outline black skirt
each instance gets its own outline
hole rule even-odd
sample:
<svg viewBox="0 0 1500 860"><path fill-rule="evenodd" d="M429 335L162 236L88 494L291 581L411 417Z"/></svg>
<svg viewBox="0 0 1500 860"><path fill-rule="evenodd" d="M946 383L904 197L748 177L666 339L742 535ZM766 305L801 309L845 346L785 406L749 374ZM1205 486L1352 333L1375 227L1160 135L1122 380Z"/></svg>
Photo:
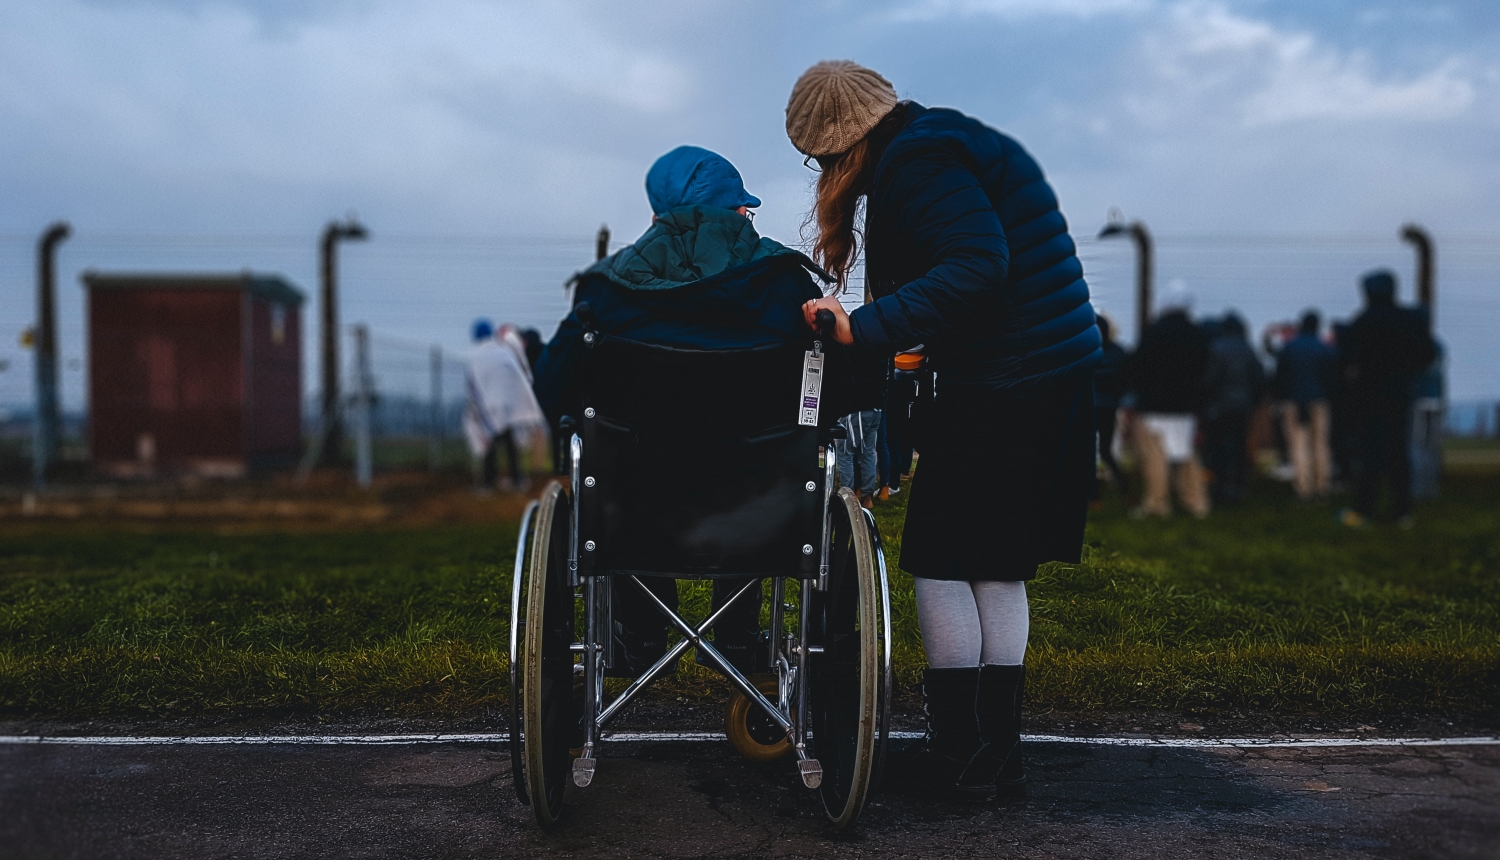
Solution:
<svg viewBox="0 0 1500 860"><path fill-rule="evenodd" d="M923 431L901 547L900 568L914 576L938 580L1021 581L1033 579L1040 564L1054 561L1079 562L1095 467L1096 443L1091 379L1086 374L1021 399L986 394L946 395L940 391Z"/></svg>

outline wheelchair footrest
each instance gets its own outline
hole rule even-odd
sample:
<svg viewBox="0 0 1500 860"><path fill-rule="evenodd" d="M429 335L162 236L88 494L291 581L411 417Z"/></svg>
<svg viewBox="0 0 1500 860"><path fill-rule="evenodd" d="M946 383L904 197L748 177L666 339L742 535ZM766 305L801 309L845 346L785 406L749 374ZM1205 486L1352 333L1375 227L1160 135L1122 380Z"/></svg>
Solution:
<svg viewBox="0 0 1500 860"><path fill-rule="evenodd" d="M585 787L589 786L594 776L596 767L596 758L578 758L572 762L572 774L574 783L579 787Z"/></svg>
<svg viewBox="0 0 1500 860"><path fill-rule="evenodd" d="M809 759L798 760L798 769L802 780L805 786L810 789L818 789L822 779L822 770L820 762L816 759Z"/></svg>

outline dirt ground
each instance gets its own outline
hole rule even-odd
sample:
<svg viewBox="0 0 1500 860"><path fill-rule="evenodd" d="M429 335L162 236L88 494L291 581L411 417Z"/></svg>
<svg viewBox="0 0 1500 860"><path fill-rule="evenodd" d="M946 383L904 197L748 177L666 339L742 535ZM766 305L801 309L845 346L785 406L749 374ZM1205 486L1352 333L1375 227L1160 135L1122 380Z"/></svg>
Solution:
<svg viewBox="0 0 1500 860"><path fill-rule="evenodd" d="M423 525L444 522L494 522L518 520L527 502L552 478L540 475L527 493L477 493L469 480L449 474L435 477L423 472L394 472L378 475L371 489L358 489L342 471L316 471L304 485L297 485L289 474L239 481L188 480L123 483L81 483L52 486L40 493L17 486L0 486L0 522L21 523L89 522L114 525L133 524L265 531L358 528L373 525Z"/></svg>
<svg viewBox="0 0 1500 860"><path fill-rule="evenodd" d="M557 830L542 833L512 791L505 744L361 747L0 745L0 858L572 857L962 857L1151 858L1500 857L1500 746L1323 749L1197 750L1034 743L1028 749L1031 786L1025 799L992 805L962 804L885 787L852 832L834 833L813 794L801 788L788 762L756 766L737 757L721 742L611 745L591 788L573 791L567 817Z"/></svg>

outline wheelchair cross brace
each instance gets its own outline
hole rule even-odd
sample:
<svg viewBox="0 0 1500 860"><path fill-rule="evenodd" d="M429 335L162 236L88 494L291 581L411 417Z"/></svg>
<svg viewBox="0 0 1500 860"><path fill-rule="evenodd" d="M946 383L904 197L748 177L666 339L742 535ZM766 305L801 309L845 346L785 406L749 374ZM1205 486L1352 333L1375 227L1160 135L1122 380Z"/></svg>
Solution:
<svg viewBox="0 0 1500 860"><path fill-rule="evenodd" d="M764 707L770 707L769 713L784 729L791 730L791 723L775 706L769 705L754 687L707 642L701 638L724 613L754 587L759 585L759 581L751 581L744 586L723 606L695 628L671 610L633 574L630 579L640 588L683 634L683 638L648 670L639 677L598 715L597 724L601 728L607 725L617 712L690 647L697 647L726 673L732 682L753 699L761 699Z"/></svg>
<svg viewBox="0 0 1500 860"><path fill-rule="evenodd" d="M807 758L804 744L799 742L802 719L800 708L796 724L788 714L790 704L783 694L779 703L773 703L703 637L730 608L760 586L759 579L748 582L717 610L695 627L671 609L634 574L630 579L681 634L681 639L602 710L594 713L603 698L586 694L584 704L585 751L573 764L574 783L584 788L591 782L597 763L593 754L602 730L634 699L689 648L694 647L724 674L725 678L787 733L799 756L799 768L809 788L816 788L821 769L816 760ZM592 675L601 680L603 649L595 642L591 656L589 642L574 647L585 654L585 690L592 692L595 688L588 677ZM586 618L601 612L597 605L591 612L588 605L601 599L598 592L607 586L600 577L589 577L586 585ZM806 646L805 634L794 650L799 654L817 650ZM791 669L796 676L805 674ZM593 629L586 620L585 629ZM788 684L779 685L784 691Z"/></svg>
<svg viewBox="0 0 1500 860"><path fill-rule="evenodd" d="M571 650L584 653L584 743L582 754L572 762L572 775L575 786L588 787L598 766L594 753L606 725L690 647L695 647L745 696L786 732L798 759L798 770L805 787L816 790L823 780L821 764L806 753L808 707L800 706L792 719L788 696L794 683L796 701L806 703L808 694L806 665L809 654L822 649L809 646L807 639L812 616L808 591L828 588L831 511L829 507L836 469L832 446L826 448L821 554L817 577L804 579L798 642L789 649L797 656L797 667L791 667L777 651L782 625L784 577L774 578L771 647L778 678L778 702L774 704L703 637L727 610L761 584L759 579L747 583L717 610L696 627L674 612L635 575L628 575L683 637L602 711L604 667L612 641L609 583L601 576L581 576L578 568L580 468L583 444L578 434L572 435L569 448L573 498L568 565L570 583L583 587L585 603L585 642L573 644Z"/></svg>

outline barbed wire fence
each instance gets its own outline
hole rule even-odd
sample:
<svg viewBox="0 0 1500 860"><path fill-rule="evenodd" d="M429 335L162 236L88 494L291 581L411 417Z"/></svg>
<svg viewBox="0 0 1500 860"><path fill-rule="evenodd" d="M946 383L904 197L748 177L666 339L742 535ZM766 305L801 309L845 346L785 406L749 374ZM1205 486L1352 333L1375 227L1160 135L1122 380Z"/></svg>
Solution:
<svg viewBox="0 0 1500 860"><path fill-rule="evenodd" d="M371 435L376 442L377 468L425 468L434 472L468 461L463 436L462 419L466 395L466 367L462 357L445 352L440 345L424 344L395 335L372 330L369 339L370 370L374 399L371 415Z"/></svg>
<svg viewBox="0 0 1500 860"><path fill-rule="evenodd" d="M369 324L373 469L463 469L468 458L462 436L463 366L469 326L476 315L536 328L547 338L568 309L567 279L595 259L594 236L457 235L381 233L377 228L370 241L341 248L340 290L345 320ZM1304 307L1320 307L1326 319L1348 319L1359 310L1357 275L1378 265L1394 269L1403 280L1403 300L1410 301L1411 254L1391 233L1285 236L1157 234L1157 294L1181 279L1198 295L1198 315L1218 315L1231 307L1246 316L1255 332L1270 322L1294 320ZM83 227L59 251L57 283L64 447L87 462L88 363L85 301L77 279L82 271L256 271L284 273L309 294L303 322L313 324L317 265L315 237L295 234L194 235L92 232ZM1500 241L1485 235L1438 234L1437 322L1448 351L1450 393L1444 424L1449 435L1500 436L1500 363L1490 360L1500 319ZM36 235L0 233L0 355L0 460L28 462L33 418L33 354L20 344L34 314ZM1134 253L1127 242L1100 239L1081 230L1074 235L1096 307L1113 317L1126 344L1133 340ZM303 415L310 439L317 421L316 330L304 324L304 380L310 394ZM353 356L352 335L345 333L343 356ZM440 349L434 384L433 345Z"/></svg>
<svg viewBox="0 0 1500 860"><path fill-rule="evenodd" d="M444 351L443 347L373 330L361 323L346 328L343 369L344 392L339 418L345 437L341 458L353 461L357 482L368 486L375 471L425 470L432 473L462 469L470 461L463 435L463 418L466 402L466 365L462 359ZM311 442L299 468L299 481L304 480L324 454L327 428L319 397L308 397L304 407L304 436Z"/></svg>
<svg viewBox="0 0 1500 860"><path fill-rule="evenodd" d="M368 486L377 472L425 470L431 473L467 473L477 470L477 458L470 447L465 422L469 394L466 356L457 356L435 344L429 346L404 337L373 331L361 323L346 330L347 346L344 377L347 381L340 417L345 433L343 457L352 463L357 484ZM523 473L536 473L550 464L545 428L533 428L516 439ZM299 471L299 480L304 480L321 457L324 426L318 399L308 399L303 430L311 441Z"/></svg>

